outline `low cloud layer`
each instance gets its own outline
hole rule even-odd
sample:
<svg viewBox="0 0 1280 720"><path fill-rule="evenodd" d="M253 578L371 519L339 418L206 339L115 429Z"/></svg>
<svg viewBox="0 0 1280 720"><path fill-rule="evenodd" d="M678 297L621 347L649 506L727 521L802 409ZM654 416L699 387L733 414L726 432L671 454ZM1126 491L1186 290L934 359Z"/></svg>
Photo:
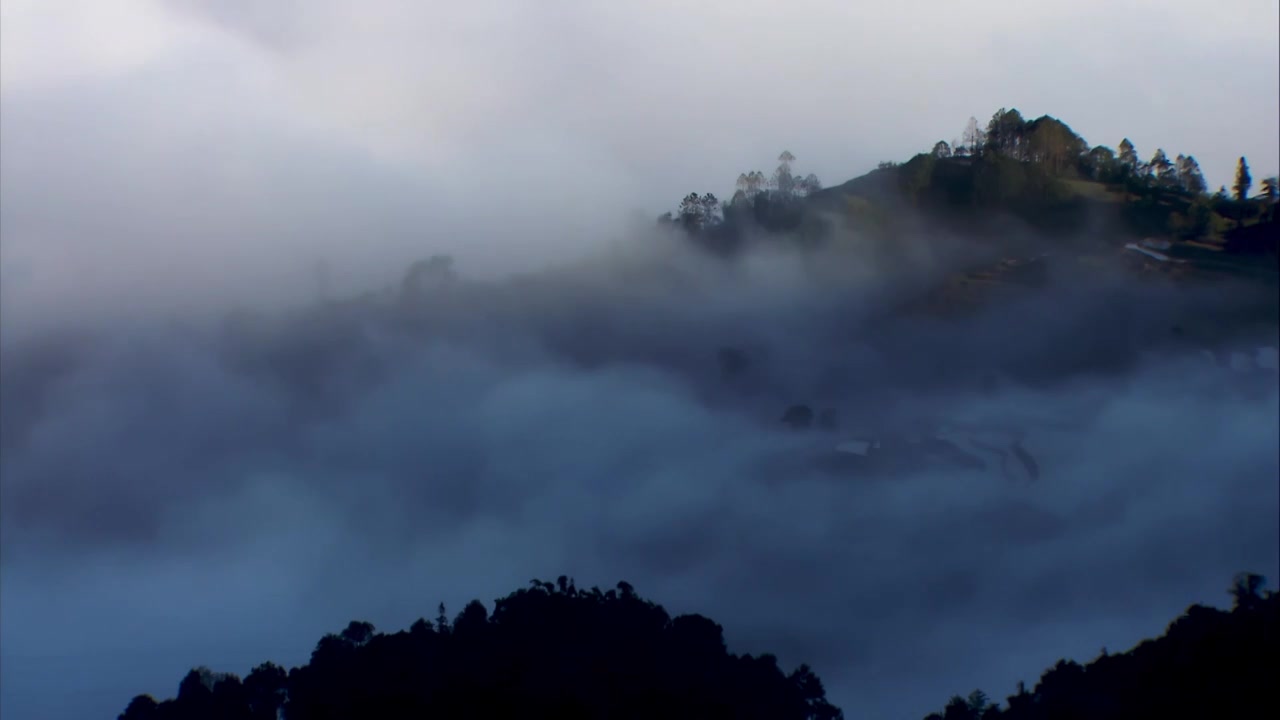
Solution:
<svg viewBox="0 0 1280 720"><path fill-rule="evenodd" d="M891 261L859 238L817 256L765 250L728 265L702 258L665 236L639 238L623 253L504 281L459 279L367 297L178 326L160 319L81 334L22 336L3 345L3 616L6 715L64 717L116 713L134 692L169 693L190 664L244 673L259 660L301 663L320 634L358 617L390 630L477 596L488 601L534 578L570 574L587 586L626 580L675 611L701 611L724 623L730 647L813 664L849 715L918 716L951 694L981 686L998 695L1063 655L1082 658L1150 636L1192 601L1222 603L1227 580L1240 569L1277 573L1277 390L1274 370L1231 371L1200 353L1204 347L1244 353L1274 342L1274 329L1243 327L1232 338L1186 339L1204 313L1246 314L1250 293L1210 297L1060 268L1047 288L1004 298L982 313L948 320L894 310L940 278L928 255ZM1003 472L994 456L970 471L945 462L872 472L841 466L833 447L844 438L902 439L916 434L997 443L1019 440L1040 467L1040 477ZM778 421L784 408L800 402L839 411L840 431L793 431ZM727 373L724 348L739 349L746 364Z"/></svg>

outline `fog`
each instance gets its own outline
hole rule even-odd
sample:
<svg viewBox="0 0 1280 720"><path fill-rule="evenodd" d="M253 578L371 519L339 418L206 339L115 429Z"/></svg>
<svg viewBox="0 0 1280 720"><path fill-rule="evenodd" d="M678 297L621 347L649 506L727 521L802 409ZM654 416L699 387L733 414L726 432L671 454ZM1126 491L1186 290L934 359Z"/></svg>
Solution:
<svg viewBox="0 0 1280 720"><path fill-rule="evenodd" d="M476 272L503 272L565 259L594 244L630 212L658 215L691 191L731 195L733 178L745 170L765 170L783 148L830 185L958 136L971 114L983 122L1000 106L1061 117L1090 142L1114 146L1129 135L1144 159L1158 149L1196 154L1211 186L1230 185L1237 157L1247 155L1258 179L1280 170L1280 72L1276 68L1280 9L1266 0L1151 5L1147 2L1025 3L992 0L960 8L919 1L855 7L829 0L777 3L586 2L565 0L537 5L492 0L451 7L387 0L354 11L340 4L123 0L107 10L88 0L8 0L3 10L3 121L0 125L5 286L24 285L24 304L173 302L173 295L242 293L306 276L319 256L341 265L353 288L368 286L366 274L389 273L432 248L447 248Z"/></svg>
<svg viewBox="0 0 1280 720"><path fill-rule="evenodd" d="M729 265L701 256L676 237L653 234L579 264L507 280L446 279L411 290L177 327L164 318L64 337L35 335L5 344L3 502L5 711L16 717L111 714L136 692L170 693L185 667L201 663L243 673L260 660L301 663L319 635L358 616L389 630L476 596L488 601L534 578L568 574L589 585L627 580L674 611L701 611L724 623L732 650L779 653L785 663L811 662L849 715L919 716L950 694L979 686L1000 694L1064 655L1085 659L1153 634L1192 601L1221 604L1230 574L1244 568L1276 574L1277 391L1274 370L1233 371L1170 339L1170 322L1214 300L1064 269L1048 287L965 319L896 318L888 328L877 322L907 291L936 277L932 254L888 261L865 239L810 256L765 249ZM833 447L842 439L944 430L1020 438L1041 469L1040 476L938 465L869 472L832 469ZM841 429L793 431L778 418L795 401L838 410ZM746 369L727 375L717 357L721 347L745 348ZM1255 348L1269 337L1250 330L1233 339L1236 348Z"/></svg>
<svg viewBox="0 0 1280 720"><path fill-rule="evenodd" d="M476 597L488 602L534 579L570 575L583 587L626 581L673 612L701 612L723 624L731 652L776 652L783 665L811 664L848 717L919 717L977 686L1000 698L1063 656L1085 660L1156 634L1191 602L1222 604L1235 571L1280 574L1275 288L1186 289L1076 263L1056 245L1012 224L993 237L961 238L924 221L894 245L838 225L825 248L803 253L761 238L731 262L707 256L650 221L690 190L724 193L738 172L767 165L784 146L830 185L958 134L966 118L1007 106L1059 115L1092 141L1196 153L1214 186L1248 153L1259 178L1277 163L1275 3L1161 6L1161 30L1185 40L1144 48L1150 9L1143 3L987 7L971 21L952 8L846 9L846 3L734 3L731 14L674 4L549 4L541 15L499 1L446 10L390 1L363 15L300 3L121 2L106 16L92 3L13 3L3 5L0 194L0 713L7 718L114 717L136 693L169 696L192 665L245 674L257 662L304 663L318 638L358 617L390 632ZM957 315L917 304L957 269L1048 253L1045 283ZM873 467L834 447L868 438L895 446L944 437L982 467L932 457ZM837 411L839 429L794 430L779 420L792 404ZM407 282L408 263L442 253L454 257L456 276ZM981 445L1026 448L1039 470L985 453ZM1112 64L1140 55L1169 61L1137 63L1122 86ZM1243 108L1228 134L1216 109L1230 101ZM1204 98L1184 113L1188 87Z"/></svg>

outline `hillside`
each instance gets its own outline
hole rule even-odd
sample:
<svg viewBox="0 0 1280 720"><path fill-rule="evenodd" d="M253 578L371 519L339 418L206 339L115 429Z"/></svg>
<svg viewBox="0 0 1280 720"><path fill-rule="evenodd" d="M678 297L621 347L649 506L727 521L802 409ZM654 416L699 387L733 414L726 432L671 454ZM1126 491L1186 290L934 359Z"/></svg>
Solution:
<svg viewBox="0 0 1280 720"><path fill-rule="evenodd" d="M119 720L256 720L260 718L404 718L759 718L763 720L839 720L842 712L827 702L821 681L805 665L785 674L771 655L737 655L727 652L720 625L700 615L669 616L662 607L639 597L628 583L619 583L616 590L580 590L563 575L556 583L537 581L495 602L492 616L480 601L473 601L450 623L441 605L435 623L420 618L410 630L384 635L365 622L351 622L343 632L322 637L308 664L287 671L269 662L258 666L243 682L235 675L194 668L180 683L177 698L158 702L148 695L135 696Z"/></svg>
<svg viewBox="0 0 1280 720"><path fill-rule="evenodd" d="M351 622L343 632L322 637L308 664L288 670L267 661L245 678L201 668L191 670L180 683L177 697L160 702L148 695L135 696L119 720L315 718L501 717L558 718L736 718L836 720L844 714L826 701L821 680L806 666L784 675L772 656L736 656L726 651L720 626L699 614L672 618L659 606L638 597L626 582L609 591L580 591L563 576L556 584L539 581L496 601L492 615L476 600L451 623L444 617L417 621L409 631L381 635L369 623ZM1242 572L1230 589L1236 603L1230 612L1195 604L1171 624L1165 634L1120 654L1103 653L1087 665L1060 659L1030 691L1021 683L1003 706L980 690L950 699L943 713L930 714L926 720L1039 720L1051 718L1242 717L1277 702L1273 679L1280 667L1277 639L1280 595L1263 591L1264 577Z"/></svg>
<svg viewBox="0 0 1280 720"><path fill-rule="evenodd" d="M1171 624L1162 637L1144 641L1125 653L1109 654L1104 647L1099 657L1084 665L1063 659L1046 671L1031 691L1019 682L1017 693L1009 697L1005 705L991 702L980 689L963 698L955 695L942 713L931 714L924 720L1038 720L1052 718L1088 718L1092 720L1131 718L1251 717L1280 702L1274 679L1280 672L1280 594L1260 591L1265 579L1253 574L1241 574L1232 589L1236 604L1230 612L1195 604Z"/></svg>
<svg viewBox="0 0 1280 720"><path fill-rule="evenodd" d="M750 235L786 236L807 245L822 242L843 227L863 234L893 238L926 223L949 232L981 237L1008 236L1012 227L1051 239L1072 238L1073 248L1109 237L1112 247L1123 247L1126 241L1155 237L1178 244L1196 243L1233 257L1233 264L1274 269L1280 238L1275 209L1280 196L1280 181L1273 177L1263 179L1255 196L1246 158L1240 158L1233 188L1209 192L1195 157L1182 154L1171 160L1162 148L1144 162L1126 137L1117 149L1090 145L1061 120L1048 116L1026 121L1016 110L1000 109L982 129L972 117L963 142L943 142L903 162L884 162L872 172L824 189L813 174L801 178L793 168L795 157L784 151L772 176L759 171L741 174L732 200L721 203L712 193L687 195L676 213L664 215L663 221L686 231L694 240L717 253L734 253ZM1228 244L1227 235L1252 229L1247 238ZM1202 267L1222 268L1221 258Z"/></svg>

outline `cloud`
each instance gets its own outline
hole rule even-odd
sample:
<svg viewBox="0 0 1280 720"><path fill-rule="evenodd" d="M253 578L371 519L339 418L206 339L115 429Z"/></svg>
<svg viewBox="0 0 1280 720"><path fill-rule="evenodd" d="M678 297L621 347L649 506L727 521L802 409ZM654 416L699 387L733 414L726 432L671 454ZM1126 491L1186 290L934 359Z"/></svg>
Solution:
<svg viewBox="0 0 1280 720"><path fill-rule="evenodd" d="M1000 1L958 10L931 4L862 9L831 2L702 4L557 2L529 8L500 0L445 8L392 1L352 14L327 4L131 0L99 18L94 4L17 2L6 7L3 120L6 260L33 265L31 288L79 266L118 276L95 294L113 296L156 283L158 256L171 274L184 259L213 266L224 283L251 266L276 277L354 244L383 271L404 264L409 245L452 245L507 270L573 254L636 208L655 215L692 190L726 193L739 171L767 168L782 147L831 184L888 159L900 159L958 134L969 114L982 119L1001 105L1061 116L1092 142L1114 145L1130 135L1141 152L1194 153L1213 185L1230 183L1236 157L1247 154L1260 178L1280 167L1275 25L1275 6L1243 1L1210 7L1192 4L1152 16L1150 3L1022 5ZM1219 108L1232 108L1233 132L1222 133Z"/></svg>
<svg viewBox="0 0 1280 720"><path fill-rule="evenodd" d="M1236 374L1200 358L1194 349L1116 346L1123 362L1060 360L1072 336L1121 337L1132 330L1114 312L1119 299L1135 307L1131 322L1162 327L1204 301L1130 283L1104 296L1066 269L1060 284L949 325L902 317L886 333L860 332L898 302L888 289L920 273L900 260L836 281L812 274L830 259L779 256L715 266L653 237L622 256L502 281L463 279L406 308L395 295L178 329L149 321L72 343L37 346L29 338L6 343L3 429L4 665L30 668L5 683L6 713L113 713L135 692L168 693L186 665L205 663L241 673L262 659L301 663L318 635L358 616L389 630L476 596L488 601L536 576L573 575L586 585L627 580L674 611L703 611L725 625L731 648L812 663L849 713L922 714L947 695L980 685L997 695L1062 655L1088 657L1103 643L1117 649L1153 633L1191 601L1216 602L1230 575L1242 567L1275 573L1277 392L1274 377ZM933 465L881 474L832 475L822 462L842 435L788 432L776 419L797 400L839 409L847 433L895 438L942 424L960 443L973 432L1005 440L1018 430L1044 472L1035 484L1009 480L992 460L980 471ZM724 345L746 347L752 364L738 380L723 378L715 352ZM97 658L126 645L131 660L107 671ZM1003 368L1023 377L979 383L982 368ZM1242 349L1267 338L1245 329L1234 342ZM14 404L16 389L39 397Z"/></svg>

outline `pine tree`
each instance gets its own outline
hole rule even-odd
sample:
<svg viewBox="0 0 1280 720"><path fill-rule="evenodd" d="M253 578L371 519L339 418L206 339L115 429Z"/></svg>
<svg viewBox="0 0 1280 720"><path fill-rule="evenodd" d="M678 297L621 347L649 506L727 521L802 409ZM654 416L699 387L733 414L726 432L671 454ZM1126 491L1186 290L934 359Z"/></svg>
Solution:
<svg viewBox="0 0 1280 720"><path fill-rule="evenodd" d="M1128 138L1124 138L1118 147L1117 159L1120 165L1129 175L1133 175L1137 174L1139 162L1135 147Z"/></svg>
<svg viewBox="0 0 1280 720"><path fill-rule="evenodd" d="M1148 165L1152 173L1159 184L1163 186L1168 186L1173 184L1176 180L1176 174L1174 170L1174 165L1170 161L1163 149L1158 149L1152 158Z"/></svg>
<svg viewBox="0 0 1280 720"><path fill-rule="evenodd" d="M1248 198L1248 193L1252 185L1252 178L1250 174L1247 162L1245 157L1241 157L1238 162L1233 188L1235 197L1240 202L1245 202Z"/></svg>
<svg viewBox="0 0 1280 720"><path fill-rule="evenodd" d="M1197 160L1192 156L1180 156L1177 165L1178 180L1184 190L1196 196L1207 192L1207 184L1204 178Z"/></svg>

